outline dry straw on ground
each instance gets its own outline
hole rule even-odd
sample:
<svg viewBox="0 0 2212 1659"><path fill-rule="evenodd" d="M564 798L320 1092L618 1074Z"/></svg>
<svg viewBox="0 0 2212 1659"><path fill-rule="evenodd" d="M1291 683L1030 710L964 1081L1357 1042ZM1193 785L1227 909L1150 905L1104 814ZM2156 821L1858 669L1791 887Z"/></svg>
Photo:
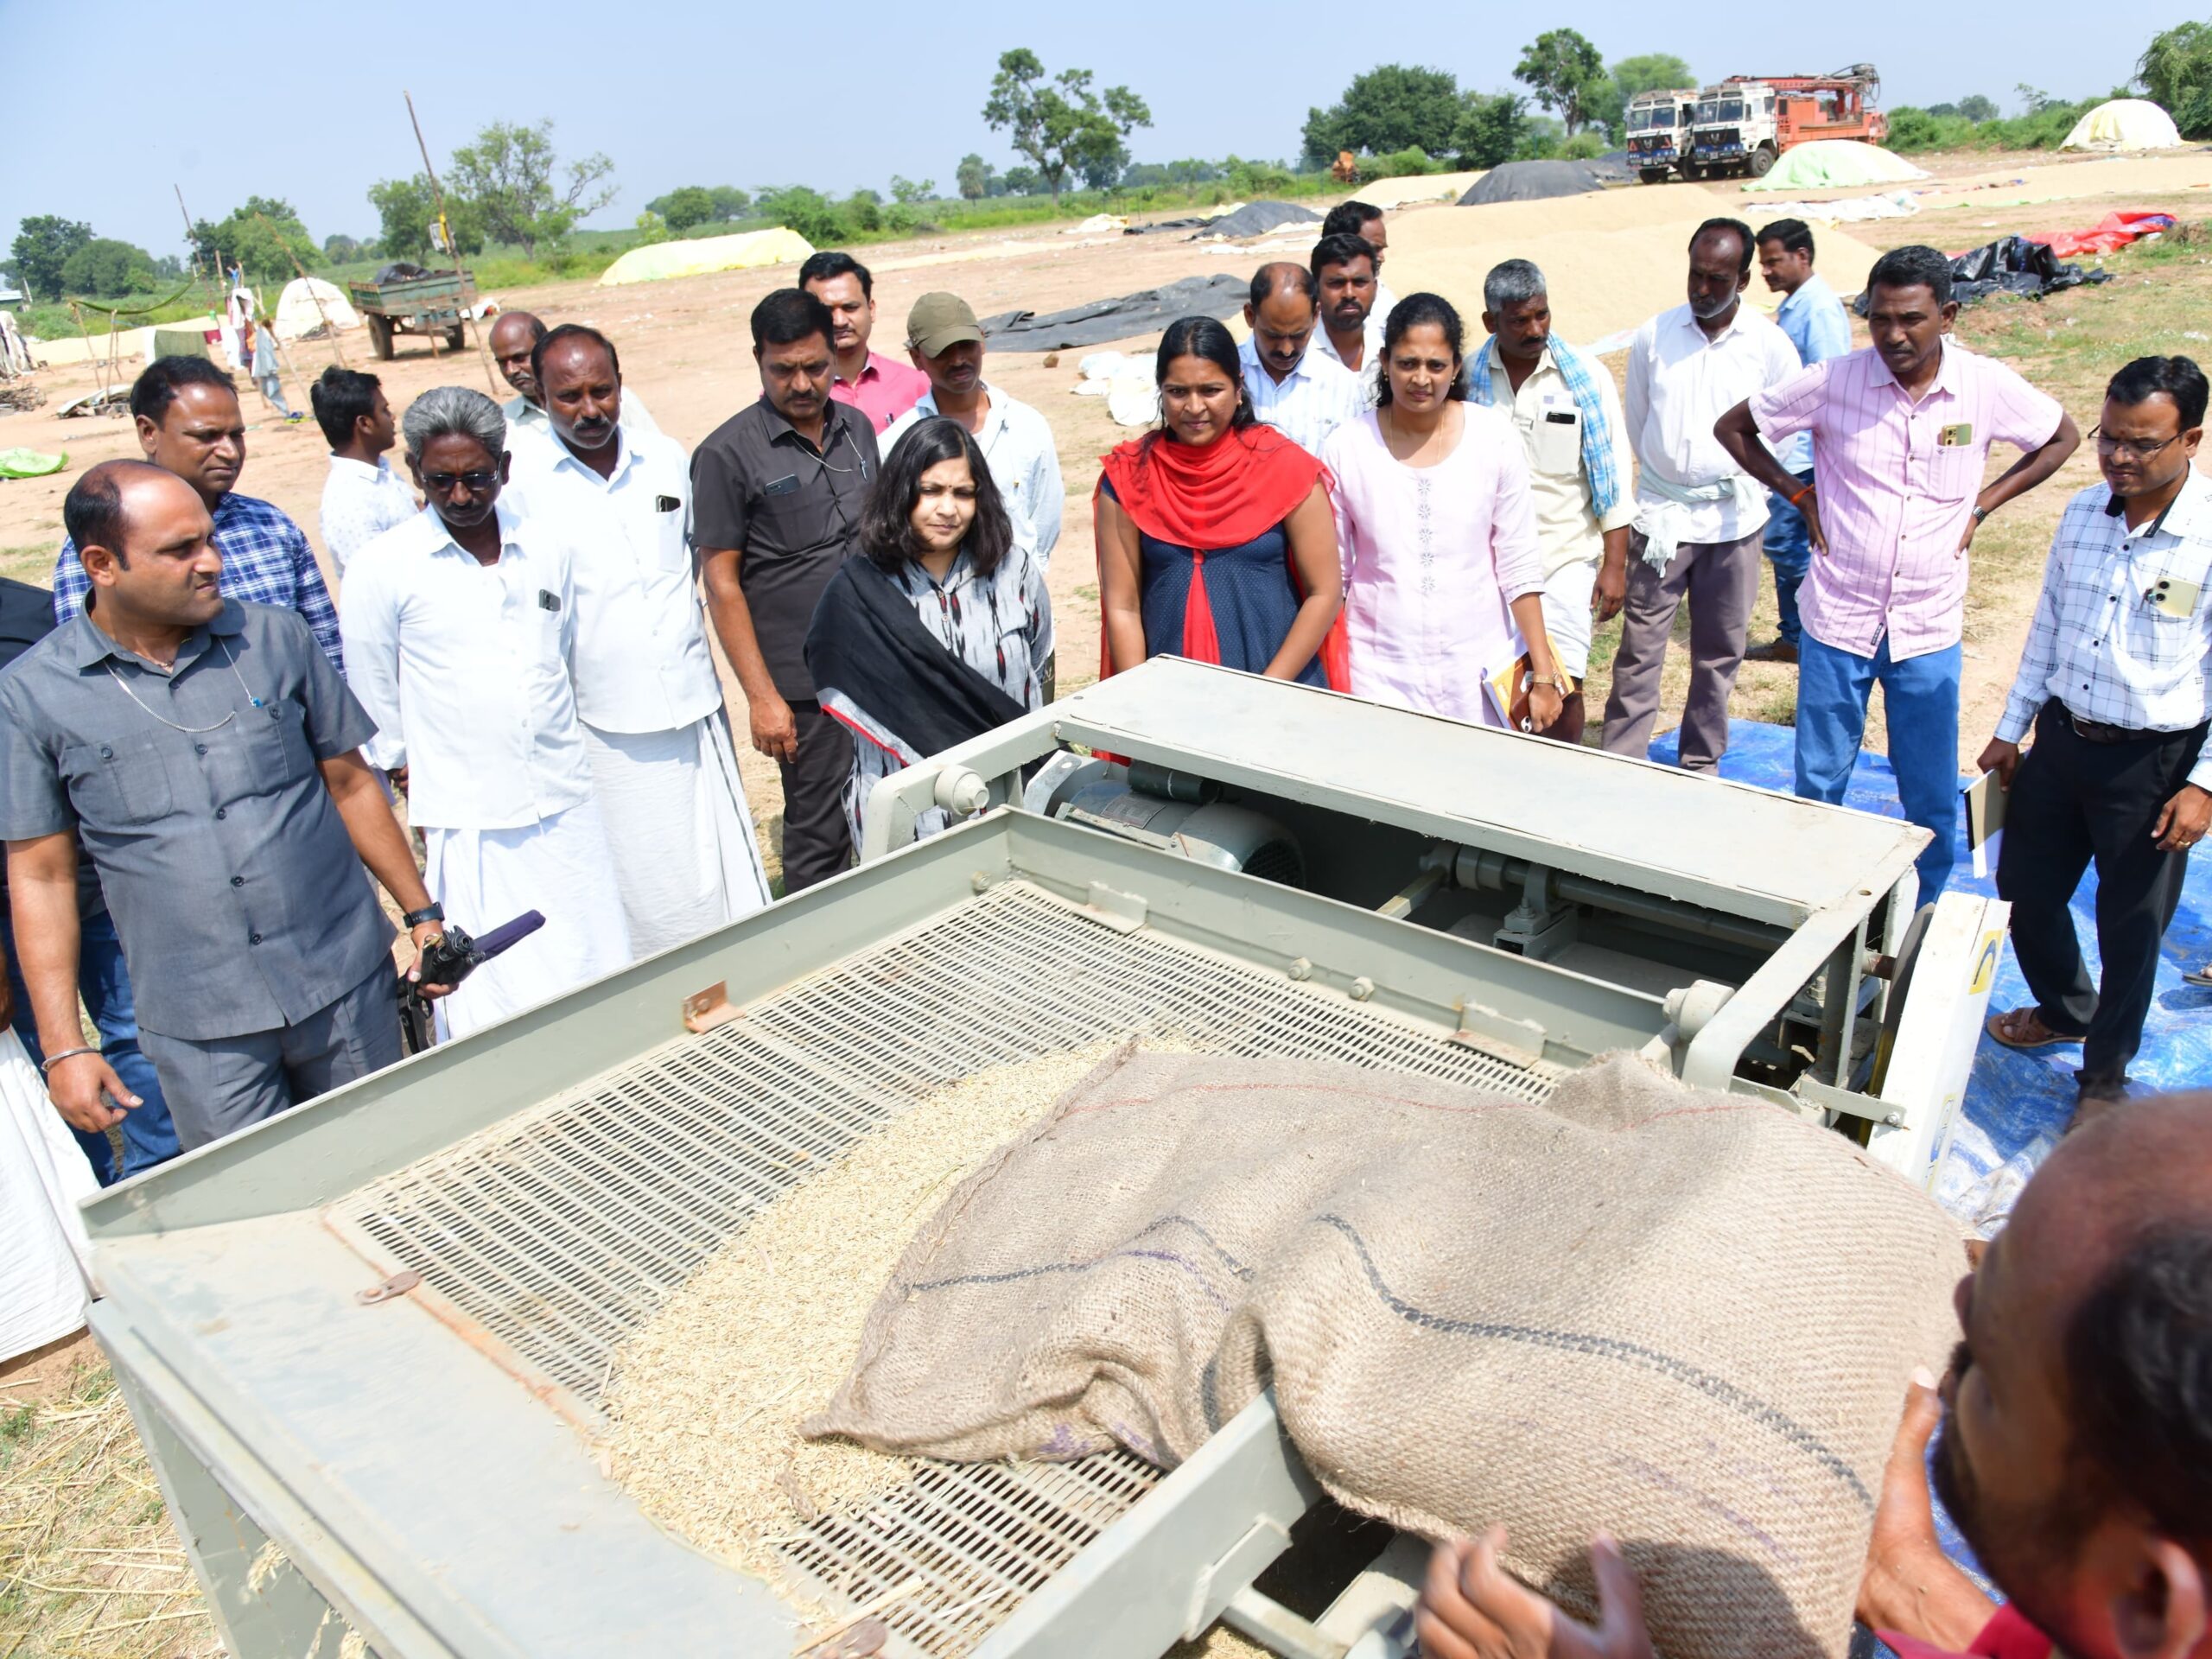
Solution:
<svg viewBox="0 0 2212 1659"><path fill-rule="evenodd" d="M912 1465L848 1443L804 1440L798 1424L823 1408L852 1365L867 1317L912 1236L947 1195L995 1149L1033 1123L1118 1046L1110 1041L970 1075L938 1090L763 1210L720 1249L620 1352L608 1399L614 1470L643 1510L694 1544L766 1577L781 1571L774 1544L819 1515L853 1509L901 1484Z"/></svg>

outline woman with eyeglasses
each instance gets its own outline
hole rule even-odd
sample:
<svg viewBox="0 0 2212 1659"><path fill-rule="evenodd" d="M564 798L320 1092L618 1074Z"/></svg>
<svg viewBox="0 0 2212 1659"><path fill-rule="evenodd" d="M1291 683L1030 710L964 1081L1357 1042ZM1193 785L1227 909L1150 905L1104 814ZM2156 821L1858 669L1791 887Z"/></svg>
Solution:
<svg viewBox="0 0 2212 1659"><path fill-rule="evenodd" d="M1454 307L1436 294L1415 293L1393 307L1383 328L1379 407L1330 434L1321 456L1338 484L1333 505L1345 567L1345 614L1351 690L1360 696L1463 721L1542 732L1560 716L1566 685L1552 652L1541 611L1544 579L1524 448L1516 431L1493 410L1466 402L1463 323Z"/></svg>

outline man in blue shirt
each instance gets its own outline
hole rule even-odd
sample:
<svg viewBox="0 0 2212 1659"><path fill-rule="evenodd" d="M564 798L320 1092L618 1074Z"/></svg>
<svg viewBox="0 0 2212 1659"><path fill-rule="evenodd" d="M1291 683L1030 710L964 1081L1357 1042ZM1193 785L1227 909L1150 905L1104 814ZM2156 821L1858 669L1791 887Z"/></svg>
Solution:
<svg viewBox="0 0 2212 1659"><path fill-rule="evenodd" d="M1790 219L1776 221L1758 232L1758 257L1767 287L1785 296L1775 318L1807 367L1849 353L1853 347L1849 320L1836 294L1814 270L1815 245L1811 231L1802 220ZM1801 626L1796 595L1809 567L1810 549L1807 522L1789 499L1770 493L1770 514L1764 534L1762 548L1773 567L1779 617L1778 639L1745 652L1745 661L1795 664L1798 661ZM1781 447L1777 456L1803 487L1813 483L1814 469L1810 434L1801 434Z"/></svg>
<svg viewBox="0 0 2212 1659"><path fill-rule="evenodd" d="M211 515L222 562L219 591L226 598L297 611L334 667L344 671L336 612L308 539L290 518L269 503L235 493L245 458L245 423L232 378L205 358L175 356L153 360L133 385L130 405L145 459L191 485ZM54 621L65 625L86 607L91 586L73 540L65 539L57 556L53 583Z"/></svg>

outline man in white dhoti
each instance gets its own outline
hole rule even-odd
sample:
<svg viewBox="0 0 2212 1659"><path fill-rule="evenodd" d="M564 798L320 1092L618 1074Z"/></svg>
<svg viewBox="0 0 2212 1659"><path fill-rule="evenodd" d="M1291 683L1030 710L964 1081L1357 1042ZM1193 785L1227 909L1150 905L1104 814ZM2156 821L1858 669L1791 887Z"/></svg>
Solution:
<svg viewBox="0 0 2212 1659"><path fill-rule="evenodd" d="M582 730L634 948L643 956L683 943L763 906L770 898L706 634L694 573L690 530L691 487L687 456L674 441L625 426L619 359L614 346L594 329L568 324L548 332L534 348L532 371L551 423L551 438L516 452L513 492L525 517L557 523L575 545L576 640L575 684Z"/></svg>
<svg viewBox="0 0 2212 1659"><path fill-rule="evenodd" d="M379 728L367 752L376 766L409 770L410 817L425 837L427 887L438 903L489 928L532 908L544 913L546 926L477 971L440 1006L442 1034L461 1035L627 964L633 957L577 712L572 677L577 613L572 540L555 520L524 518L499 499L508 474L504 416L482 393L447 386L424 394L406 410L401 428L410 467L429 505L422 513L373 541L350 569L342 625L350 685Z"/></svg>

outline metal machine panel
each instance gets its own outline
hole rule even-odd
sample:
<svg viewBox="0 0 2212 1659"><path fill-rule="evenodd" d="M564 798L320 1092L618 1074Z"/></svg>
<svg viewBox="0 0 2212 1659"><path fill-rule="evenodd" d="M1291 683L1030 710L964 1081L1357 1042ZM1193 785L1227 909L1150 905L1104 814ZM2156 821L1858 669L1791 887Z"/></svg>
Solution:
<svg viewBox="0 0 2212 1659"><path fill-rule="evenodd" d="M1849 904L1867 870L1881 866L1900 844L1923 845L1925 833L1909 824L1580 747L1396 709L1180 659L1155 658L1138 672L1114 677L1057 702L1046 711L1059 738L1192 770L1199 774L1484 846L1567 870L1792 926L1821 907Z"/></svg>
<svg viewBox="0 0 2212 1659"><path fill-rule="evenodd" d="M1949 1142L1971 1073L2009 922L2009 903L1965 893L1948 892L1939 896L1912 965L1910 982L1877 1098L1897 1120L1873 1125L1866 1147L1871 1154L1923 1187L1930 1184Z"/></svg>

